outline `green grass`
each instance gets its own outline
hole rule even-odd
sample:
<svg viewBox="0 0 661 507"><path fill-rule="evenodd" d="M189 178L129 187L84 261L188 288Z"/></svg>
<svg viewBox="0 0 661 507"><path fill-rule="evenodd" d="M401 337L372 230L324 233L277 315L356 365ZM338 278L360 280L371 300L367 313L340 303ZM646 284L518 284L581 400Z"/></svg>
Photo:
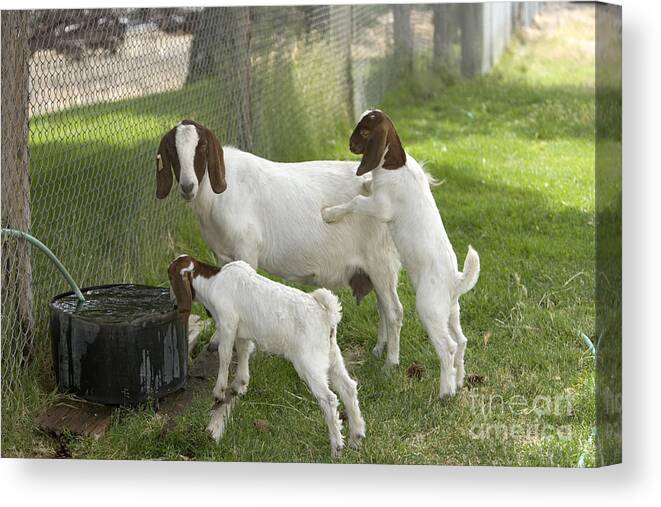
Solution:
<svg viewBox="0 0 661 507"><path fill-rule="evenodd" d="M423 463L476 465L575 466L582 452L588 450L588 466L594 462L587 440L594 423L594 362L577 334L594 332L594 67L589 58L566 58L573 44L567 33L581 34L585 24L567 22L524 43L515 43L489 77L420 94L420 83L409 83L387 97L381 105L393 118L406 149L444 184L433 191L448 233L461 262L470 243L480 253L482 270L478 287L462 298L462 323L469 342L466 357L467 373L483 376L483 382L446 401L438 401L439 361L414 311L414 294L404 274L398 291L406 312L401 337L401 369L387 374L369 352L376 339L377 317L374 294L357 306L346 290L341 293L344 315L338 338L352 376L359 381L359 398L369 433L361 450L346 449L340 463ZM327 434L319 408L291 366L284 360L258 353L251 362L251 386L235 409L224 439L216 446L205 433L211 401L211 382L179 419L173 432L162 434L163 418L151 410L115 412L110 432L98 440L70 438L66 444L74 458L84 458L306 462L330 462ZM21 420L25 427L3 435L3 455L49 455L59 444L34 431L28 417L52 398L33 388ZM187 251L210 260L210 254L188 216L172 229L175 251ZM351 125L314 155L332 158L347 158L346 141ZM160 259L146 277L155 284L165 282L165 262ZM405 371L413 362L425 369L420 380L409 379ZM255 419L269 420L270 430L261 433L254 428ZM135 107L136 114L145 115L144 107ZM155 126L154 139L161 133Z"/></svg>

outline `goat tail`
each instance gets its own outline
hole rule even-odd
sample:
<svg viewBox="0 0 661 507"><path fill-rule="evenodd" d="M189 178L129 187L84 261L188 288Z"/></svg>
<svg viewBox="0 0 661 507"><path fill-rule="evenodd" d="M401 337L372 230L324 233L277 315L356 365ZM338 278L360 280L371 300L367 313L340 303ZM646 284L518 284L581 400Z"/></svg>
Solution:
<svg viewBox="0 0 661 507"><path fill-rule="evenodd" d="M469 244L467 255L464 262L463 272L458 275L455 288L458 296L462 295L469 291L474 287L478 280L480 271L480 262L478 253Z"/></svg>
<svg viewBox="0 0 661 507"><path fill-rule="evenodd" d="M321 288L312 292L311 295L317 302L321 306L325 309L328 315L331 329L332 340L335 341L336 328L342 317L342 309L341 304L337 296L327 289Z"/></svg>

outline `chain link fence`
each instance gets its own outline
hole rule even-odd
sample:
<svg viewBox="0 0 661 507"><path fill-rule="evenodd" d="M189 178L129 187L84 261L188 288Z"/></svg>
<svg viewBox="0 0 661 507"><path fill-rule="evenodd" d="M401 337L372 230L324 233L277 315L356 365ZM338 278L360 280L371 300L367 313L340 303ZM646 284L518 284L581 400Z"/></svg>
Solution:
<svg viewBox="0 0 661 507"><path fill-rule="evenodd" d="M177 249L177 232L187 223L195 235L195 221L178 198L156 202L153 159L161 136L183 118L195 119L215 131L221 141L275 160L300 160L323 156L365 108L377 106L384 94L415 73L461 72L467 79L486 72L494 64L516 28L531 23L538 3L479 4L326 6L8 11L2 12L2 226L32 233L53 250L82 286L116 282L160 283L163 270ZM39 372L50 372L47 301L68 287L44 256L20 240L2 237L2 392L5 397L17 391L29 363L37 363Z"/></svg>

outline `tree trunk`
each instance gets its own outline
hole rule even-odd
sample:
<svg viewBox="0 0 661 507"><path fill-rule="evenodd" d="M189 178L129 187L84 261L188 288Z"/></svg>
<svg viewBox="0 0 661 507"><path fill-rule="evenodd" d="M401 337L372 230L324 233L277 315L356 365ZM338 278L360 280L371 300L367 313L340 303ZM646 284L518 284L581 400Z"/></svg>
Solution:
<svg viewBox="0 0 661 507"><path fill-rule="evenodd" d="M455 60L452 46L456 32L455 6L447 4L435 4L433 7L433 23L434 27L433 42L433 64L436 69L447 70L453 68L455 64Z"/></svg>
<svg viewBox="0 0 661 507"><path fill-rule="evenodd" d="M212 75L216 66L216 62L220 54L224 53L228 44L227 35L228 31L226 26L230 18L220 14L226 9L217 8L205 8L196 16L193 32L193 37L190 50L187 83L193 83L199 80Z"/></svg>
<svg viewBox="0 0 661 507"><path fill-rule="evenodd" d="M1 162L2 226L28 232L31 226L28 139L28 115L29 95L28 90L29 70L28 11L3 11L1 15L1 43L2 55L1 66L2 78L1 101L3 126L1 137ZM2 238L2 296L3 316L10 319L3 319L4 336L12 332L12 343L21 348L22 359L28 359L32 348L34 327L31 262L30 244L22 240Z"/></svg>
<svg viewBox="0 0 661 507"><path fill-rule="evenodd" d="M251 118L251 91L252 87L251 66L251 20L249 7L223 7L221 8L205 8L197 17L189 59L189 67L187 79L188 84L207 78L219 81L218 89L222 91L222 103L227 109L227 115L222 119L228 129L223 134L230 136L230 141L237 144L240 148L250 150L253 144Z"/></svg>
<svg viewBox="0 0 661 507"><path fill-rule="evenodd" d="M412 71L413 65L413 42L410 17L411 15L411 5L393 5L392 7L394 16L393 25L394 51L394 57L396 69L396 73L401 76Z"/></svg>

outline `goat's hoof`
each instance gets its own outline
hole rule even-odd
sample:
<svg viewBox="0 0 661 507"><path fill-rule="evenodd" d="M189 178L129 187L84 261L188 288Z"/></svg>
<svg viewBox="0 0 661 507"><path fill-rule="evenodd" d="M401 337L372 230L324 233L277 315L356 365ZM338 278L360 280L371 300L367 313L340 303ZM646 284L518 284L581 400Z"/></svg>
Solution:
<svg viewBox="0 0 661 507"><path fill-rule="evenodd" d="M456 390L455 386L453 386L446 388L442 388L439 396L441 400L445 400L449 399L455 395L456 394Z"/></svg>
<svg viewBox="0 0 661 507"><path fill-rule="evenodd" d="M241 396L245 394L247 390L247 383L243 382L239 383L233 383L231 387L231 391L234 396Z"/></svg>
<svg viewBox="0 0 661 507"><path fill-rule="evenodd" d="M226 397L226 391L223 387L223 389L214 388L213 393L213 397L216 403L222 403L225 401Z"/></svg>
<svg viewBox="0 0 661 507"><path fill-rule="evenodd" d="M340 458L342 454L342 451L344 446L343 445L339 445L331 448L331 456L333 460L336 460Z"/></svg>
<svg viewBox="0 0 661 507"><path fill-rule="evenodd" d="M398 370L399 369L399 365L398 361L397 363L386 360L386 361L383 366L382 371L386 374L392 374Z"/></svg>
<svg viewBox="0 0 661 507"><path fill-rule="evenodd" d="M382 356L384 349L384 347L382 346L376 345L372 350L372 352L371 352L374 357L379 358Z"/></svg>
<svg viewBox="0 0 661 507"><path fill-rule="evenodd" d="M322 219L327 223L333 223L337 221L339 217L338 216L338 215L332 207L328 207L321 210Z"/></svg>
<svg viewBox="0 0 661 507"><path fill-rule="evenodd" d="M349 446L354 449L358 449L359 448L361 444L363 439L364 439L366 434L362 433L360 434L352 435L349 440Z"/></svg>
<svg viewBox="0 0 661 507"><path fill-rule="evenodd" d="M456 381L456 386L457 390L461 389L464 385L465 373L463 366L460 370L458 367L455 377Z"/></svg>
<svg viewBox="0 0 661 507"><path fill-rule="evenodd" d="M210 341L207 347L207 351L210 352L216 352L218 349L218 342L214 341Z"/></svg>
<svg viewBox="0 0 661 507"><path fill-rule="evenodd" d="M221 442L220 441L221 436L220 431L220 427L217 427L219 426L212 423L210 424L209 424L206 430L207 432L213 440L217 443Z"/></svg>

